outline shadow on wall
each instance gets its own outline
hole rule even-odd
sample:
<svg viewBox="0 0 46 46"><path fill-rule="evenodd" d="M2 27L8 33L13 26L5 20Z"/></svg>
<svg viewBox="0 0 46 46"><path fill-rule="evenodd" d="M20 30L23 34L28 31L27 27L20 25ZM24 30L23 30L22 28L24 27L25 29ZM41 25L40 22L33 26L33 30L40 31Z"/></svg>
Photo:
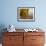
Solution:
<svg viewBox="0 0 46 46"><path fill-rule="evenodd" d="M3 34L1 34L7 30L4 30L4 28L6 28L4 24L0 24L0 43L2 43L2 38Z"/></svg>

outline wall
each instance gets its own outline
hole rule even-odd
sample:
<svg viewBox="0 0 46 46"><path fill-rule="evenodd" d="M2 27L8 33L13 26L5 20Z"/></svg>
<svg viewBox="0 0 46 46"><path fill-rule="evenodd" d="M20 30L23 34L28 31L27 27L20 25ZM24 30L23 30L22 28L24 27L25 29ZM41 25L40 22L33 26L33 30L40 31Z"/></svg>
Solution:
<svg viewBox="0 0 46 46"><path fill-rule="evenodd" d="M6 26L10 24L12 24L17 28L28 28L31 27L29 28L34 27L39 27L40 26L46 28L46 7L45 3L46 5L46 0L2 0L0 1L1 3L1 9L0 22L0 26L2 24ZM35 7L35 22L18 22L17 19L17 7L23 7L24 6L31 7Z"/></svg>

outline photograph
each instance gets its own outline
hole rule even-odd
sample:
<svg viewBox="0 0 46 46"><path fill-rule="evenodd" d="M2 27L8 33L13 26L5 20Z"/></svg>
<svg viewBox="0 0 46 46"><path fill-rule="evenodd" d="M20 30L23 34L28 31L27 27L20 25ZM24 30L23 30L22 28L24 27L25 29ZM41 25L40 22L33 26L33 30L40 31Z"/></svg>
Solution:
<svg viewBox="0 0 46 46"><path fill-rule="evenodd" d="M28 22L35 21L35 7L18 7L17 10L17 20L20 21L26 21L24 22L28 21L26 22L30 21Z"/></svg>

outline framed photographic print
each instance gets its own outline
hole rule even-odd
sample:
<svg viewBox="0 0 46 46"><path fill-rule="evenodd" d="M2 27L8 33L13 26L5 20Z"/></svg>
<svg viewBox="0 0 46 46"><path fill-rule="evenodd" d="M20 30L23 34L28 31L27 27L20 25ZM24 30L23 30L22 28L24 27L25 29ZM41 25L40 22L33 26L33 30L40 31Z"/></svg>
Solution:
<svg viewBox="0 0 46 46"><path fill-rule="evenodd" d="M17 20L19 21L28 22L29 21L30 22L35 21L35 7L18 7L17 10Z"/></svg>

